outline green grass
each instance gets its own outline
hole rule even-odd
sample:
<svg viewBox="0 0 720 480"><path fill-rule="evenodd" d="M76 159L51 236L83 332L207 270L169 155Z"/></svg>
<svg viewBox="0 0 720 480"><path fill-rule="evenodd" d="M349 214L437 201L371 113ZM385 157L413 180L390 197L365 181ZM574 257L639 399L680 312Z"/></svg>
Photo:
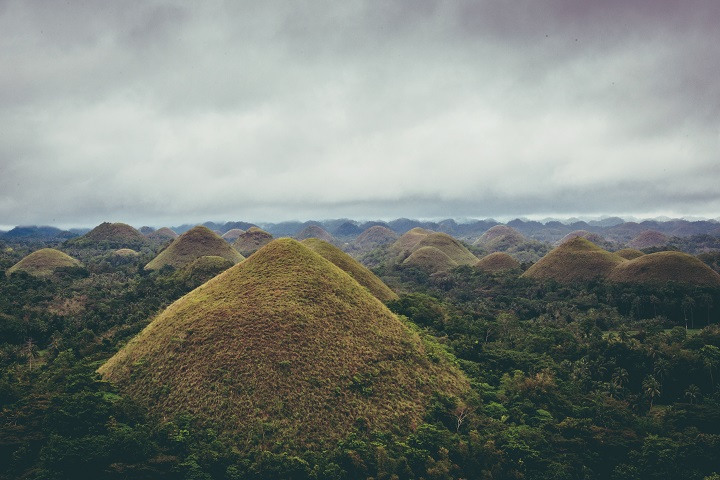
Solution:
<svg viewBox="0 0 720 480"><path fill-rule="evenodd" d="M585 281L597 278L605 278L614 267L626 261L622 257L604 250L586 239L581 237L577 237L555 248L533 265L522 275L523 277L548 280L554 280L560 282Z"/></svg>
<svg viewBox="0 0 720 480"><path fill-rule="evenodd" d="M434 273L447 271L459 265L450 258L447 254L435 247L431 246L425 246L413 251L402 263L403 266L408 266L415 267L428 272Z"/></svg>
<svg viewBox="0 0 720 480"><path fill-rule="evenodd" d="M268 244L273 239L272 235L257 227L251 227L244 233L237 237L232 246L244 256L249 256L260 248Z"/></svg>
<svg viewBox="0 0 720 480"><path fill-rule="evenodd" d="M684 284L720 287L720 275L713 270L696 257L685 253L672 251L666 251L641 256L618 265L609 273L609 280L624 283L653 283L662 284L670 281Z"/></svg>
<svg viewBox="0 0 720 480"><path fill-rule="evenodd" d="M178 268L183 267L203 256L217 256L222 257L234 263L241 262L245 258L224 240L205 226L196 226L176 239L164 250L145 266L145 270L156 270L168 265Z"/></svg>
<svg viewBox="0 0 720 480"><path fill-rule="evenodd" d="M50 248L43 248L28 255L7 270L5 275L11 275L12 273L22 271L37 277L47 277L52 275L58 268L65 267L81 266L80 262L61 251Z"/></svg>
<svg viewBox="0 0 720 480"><path fill-rule="evenodd" d="M377 298L384 302L395 300L399 297L373 273L360 263L341 250L327 242L314 238L302 240L301 243L331 262L338 267L347 273L361 285L366 288Z"/></svg>
<svg viewBox="0 0 720 480"><path fill-rule="evenodd" d="M103 222L89 232L82 236L68 241L68 245L74 245L82 247L90 247L98 245L109 245L117 248L126 247L137 247L147 243L146 237L133 227L124 223L115 223Z"/></svg>
<svg viewBox="0 0 720 480"><path fill-rule="evenodd" d="M362 420L373 430L406 433L421 423L434 392L461 397L470 389L462 373L443 356L428 356L423 341L352 277L314 251L292 239L279 239L264 247L247 260L222 273L172 304L135 338L98 370L103 376L161 417L187 412L227 433L286 451L329 448Z"/></svg>
<svg viewBox="0 0 720 480"><path fill-rule="evenodd" d="M627 260L632 260L641 256L645 255L645 253L639 250L631 248L626 248L613 252L617 255Z"/></svg>
<svg viewBox="0 0 720 480"><path fill-rule="evenodd" d="M495 252L481 258L481 259L476 262L475 267L481 270L489 272L497 272L517 269L521 267L519 262L507 253L501 252Z"/></svg>

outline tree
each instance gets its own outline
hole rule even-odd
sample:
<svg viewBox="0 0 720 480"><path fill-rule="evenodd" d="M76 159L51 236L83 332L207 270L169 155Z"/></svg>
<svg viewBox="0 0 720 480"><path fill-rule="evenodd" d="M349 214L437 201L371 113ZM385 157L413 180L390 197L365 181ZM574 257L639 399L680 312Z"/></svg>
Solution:
<svg viewBox="0 0 720 480"><path fill-rule="evenodd" d="M691 404L700 397L701 393L700 389L697 385L693 384L692 384L686 389L685 393L685 396L689 398Z"/></svg>
<svg viewBox="0 0 720 480"><path fill-rule="evenodd" d="M22 352L22 355L26 357L28 361L29 367L32 371L33 365L33 361L36 356L36 345L32 338L28 338L23 345L21 352Z"/></svg>
<svg viewBox="0 0 720 480"><path fill-rule="evenodd" d="M653 375L649 375L645 377L642 383L642 390L645 397L649 398L650 402L650 409L652 409L653 403L656 397L660 396L661 392L661 387L660 383Z"/></svg>
<svg viewBox="0 0 720 480"><path fill-rule="evenodd" d="M682 306L685 318L686 330L687 328L687 323L688 311L690 314L691 324L691 328L694 329L694 314L695 300L691 297L685 296L682 301Z"/></svg>
<svg viewBox="0 0 720 480"><path fill-rule="evenodd" d="M708 368L710 376L711 381L711 385L714 385L713 375L712 370L720 364L720 348L713 345L706 345L701 348L699 352L704 364Z"/></svg>

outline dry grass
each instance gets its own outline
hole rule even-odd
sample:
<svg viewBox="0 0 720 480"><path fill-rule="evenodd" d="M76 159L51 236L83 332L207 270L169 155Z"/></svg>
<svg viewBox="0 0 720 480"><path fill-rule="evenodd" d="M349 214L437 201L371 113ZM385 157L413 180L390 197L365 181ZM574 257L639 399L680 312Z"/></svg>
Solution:
<svg viewBox="0 0 720 480"><path fill-rule="evenodd" d="M391 244L398 239L398 235L395 232L388 228L380 225L376 225L367 229L358 236L353 243L353 246L359 250L364 251L369 251L378 247Z"/></svg>
<svg viewBox="0 0 720 480"><path fill-rule="evenodd" d="M475 265L475 267L483 271L490 272L498 272L512 270L520 268L520 262L519 262L508 254L503 252L495 252L481 258Z"/></svg>
<svg viewBox="0 0 720 480"><path fill-rule="evenodd" d="M613 252L617 255L627 260L632 260L641 256L645 255L645 253L639 250L630 248L626 248Z"/></svg>
<svg viewBox="0 0 720 480"><path fill-rule="evenodd" d="M315 238L311 238L302 241L301 243L331 262L338 267L347 273L361 285L366 288L377 298L383 302L397 299L399 297L374 274L364 266L344 252L329 243Z"/></svg>
<svg viewBox="0 0 720 480"><path fill-rule="evenodd" d="M134 257L139 255L139 252L136 251L128 248L121 248L123 249L114 250L113 255L121 257Z"/></svg>
<svg viewBox="0 0 720 480"><path fill-rule="evenodd" d="M606 277L615 266L626 261L622 257L604 250L586 239L581 237L577 237L555 248L528 269L522 276L527 278L544 279L550 279L560 282L586 281L593 279Z"/></svg>
<svg viewBox="0 0 720 480"><path fill-rule="evenodd" d="M231 243L235 241L241 235L246 232L244 230L236 228L235 228L228 231L224 234L223 233L222 238Z"/></svg>
<svg viewBox="0 0 720 480"><path fill-rule="evenodd" d="M527 242L527 238L515 229L511 227L503 225L496 225L484 233L475 243L475 245L480 246L490 251L504 251L514 246Z"/></svg>
<svg viewBox="0 0 720 480"><path fill-rule="evenodd" d="M333 243L337 240L328 232L319 226L315 225L309 225L297 234L295 238L299 240L303 240L313 238L321 240L326 242Z"/></svg>
<svg viewBox="0 0 720 480"><path fill-rule="evenodd" d="M713 270L696 257L681 252L667 251L641 256L616 266L609 275L609 279L615 282L661 284L671 281L686 284L716 287L720 287L720 275Z"/></svg>
<svg viewBox="0 0 720 480"><path fill-rule="evenodd" d="M458 241L449 235L444 233L432 233L427 235L418 242L413 249L414 251L424 247L434 247L444 253L457 265L474 265L479 259L474 255L464 246Z"/></svg>
<svg viewBox="0 0 720 480"><path fill-rule="evenodd" d="M146 235L148 237L146 238L157 241L173 240L180 236L176 232L171 229L167 227L163 227Z"/></svg>
<svg viewBox="0 0 720 480"><path fill-rule="evenodd" d="M629 247L639 249L664 246L670 241L668 236L660 232L652 230L647 230L642 232L641 232L632 239L628 244Z"/></svg>
<svg viewBox="0 0 720 480"><path fill-rule="evenodd" d="M203 256L219 256L236 263L245 260L243 256L216 234L204 226L196 226L176 239L164 250L145 266L145 270L153 270L161 268L166 265L170 265L176 268L182 267Z"/></svg>
<svg viewBox="0 0 720 480"><path fill-rule="evenodd" d="M223 431L284 450L330 447L362 418L371 429L405 433L420 423L433 392L460 396L469 390L467 380L445 355L438 355L414 332L344 271L295 240L280 239L176 301L100 369L101 374L160 416L187 412L214 424Z"/></svg>
<svg viewBox="0 0 720 480"><path fill-rule="evenodd" d="M604 238L598 234L590 232L586 230L576 230L565 235L561 240L557 242L557 245L560 245L568 241L578 237L581 237L586 239L593 243L598 244L605 242Z"/></svg>
<svg viewBox="0 0 720 480"><path fill-rule="evenodd" d="M44 248L28 255L7 270L5 275L11 275L12 273L22 271L34 276L41 277L47 277L52 275L57 268L66 267L81 266L80 262L61 251L50 248Z"/></svg>
<svg viewBox="0 0 720 480"><path fill-rule="evenodd" d="M251 227L237 238L232 246L244 256L249 256L260 248L268 244L273 239L272 235L257 227Z"/></svg>
<svg viewBox="0 0 720 480"><path fill-rule="evenodd" d="M105 242L128 244L145 243L145 237L137 230L131 226L123 223L113 223L103 222L88 233L77 239L77 243L82 244L91 244Z"/></svg>
<svg viewBox="0 0 720 480"><path fill-rule="evenodd" d="M415 227L398 238L390 247L390 252L401 260L407 257L421 240L433 232L419 227Z"/></svg>
<svg viewBox="0 0 720 480"><path fill-rule="evenodd" d="M401 265L415 267L430 273L444 272L458 266L447 254L435 247L429 246L419 248L409 255L402 263Z"/></svg>

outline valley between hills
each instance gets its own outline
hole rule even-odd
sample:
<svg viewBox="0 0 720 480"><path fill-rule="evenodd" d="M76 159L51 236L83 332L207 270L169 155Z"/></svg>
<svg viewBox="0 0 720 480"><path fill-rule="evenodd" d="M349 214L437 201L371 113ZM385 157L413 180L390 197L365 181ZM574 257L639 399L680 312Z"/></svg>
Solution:
<svg viewBox="0 0 720 480"><path fill-rule="evenodd" d="M233 222L151 227L105 222L89 230L23 225L0 235L0 479L441 479L719 479L720 471L720 225L717 221L655 220L632 222L610 218L599 221L418 221L360 222L348 219L267 224Z"/></svg>

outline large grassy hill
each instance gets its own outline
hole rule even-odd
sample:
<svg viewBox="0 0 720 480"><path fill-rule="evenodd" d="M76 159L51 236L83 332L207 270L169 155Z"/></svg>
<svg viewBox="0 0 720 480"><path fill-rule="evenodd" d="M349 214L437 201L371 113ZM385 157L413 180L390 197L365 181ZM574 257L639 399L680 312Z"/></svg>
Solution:
<svg viewBox="0 0 720 480"><path fill-rule="evenodd" d="M418 242L412 250L416 250L425 247L434 247L446 254L450 259L458 265L474 265L479 259L474 255L463 245L459 241L447 234L438 232L434 232L427 235Z"/></svg>
<svg viewBox="0 0 720 480"><path fill-rule="evenodd" d="M445 253L436 247L430 246L426 246L414 250L402 263L403 266L415 267L430 273L445 272L459 265L454 261Z"/></svg>
<svg viewBox="0 0 720 480"><path fill-rule="evenodd" d="M466 379L440 350L433 351L431 360L428 349L440 349L425 342L347 273L294 239L279 239L264 247L247 260L222 273L172 304L135 338L98 370L102 376L161 418L187 412L223 433L237 436L239 450L245 447L245 441L279 451L316 450L331 447L360 421L371 430L406 433L421 423L436 391L444 396L461 396L469 389Z"/></svg>
<svg viewBox="0 0 720 480"><path fill-rule="evenodd" d="M176 239L144 267L148 270L156 270L168 265L178 268L182 267L203 256L217 256L225 258L235 263L242 261L244 257L225 241L207 227L197 226L184 233Z"/></svg>
<svg viewBox="0 0 720 480"><path fill-rule="evenodd" d="M562 282L584 281L599 278L604 278L617 265L626 261L621 257L603 249L582 237L577 237L562 244L551 251L528 269L522 276L529 278L551 280Z"/></svg>
<svg viewBox="0 0 720 480"><path fill-rule="evenodd" d="M390 252L401 260L407 257L421 240L433 232L420 227L415 227L400 236L390 247Z"/></svg>
<svg viewBox="0 0 720 480"><path fill-rule="evenodd" d="M503 252L495 252L483 257L476 262L475 267L483 271L490 272L498 272L517 269L522 265L518 261L508 254Z"/></svg>
<svg viewBox="0 0 720 480"><path fill-rule="evenodd" d="M89 232L80 237L69 240L66 244L79 247L104 248L110 248L114 249L121 248L139 248L147 244L148 242L145 236L133 227L124 223L115 223L103 222Z"/></svg>
<svg viewBox="0 0 720 480"><path fill-rule="evenodd" d="M61 251L50 248L44 248L29 254L7 270L5 274L10 275L16 272L24 272L37 277L46 277L50 276L59 268L66 267L81 266L80 262Z"/></svg>
<svg viewBox="0 0 720 480"><path fill-rule="evenodd" d="M302 240L302 244L319 254L347 273L352 277L361 285L366 288L376 297L384 302L397 299L399 297L374 274L364 266L344 252L327 242L314 238Z"/></svg>
<svg viewBox="0 0 720 480"><path fill-rule="evenodd" d="M681 252L671 251L665 251L641 256L618 265L609 273L609 279L616 282L629 283L663 284L670 281L684 284L716 287L720 287L720 275L714 271L698 258Z"/></svg>

